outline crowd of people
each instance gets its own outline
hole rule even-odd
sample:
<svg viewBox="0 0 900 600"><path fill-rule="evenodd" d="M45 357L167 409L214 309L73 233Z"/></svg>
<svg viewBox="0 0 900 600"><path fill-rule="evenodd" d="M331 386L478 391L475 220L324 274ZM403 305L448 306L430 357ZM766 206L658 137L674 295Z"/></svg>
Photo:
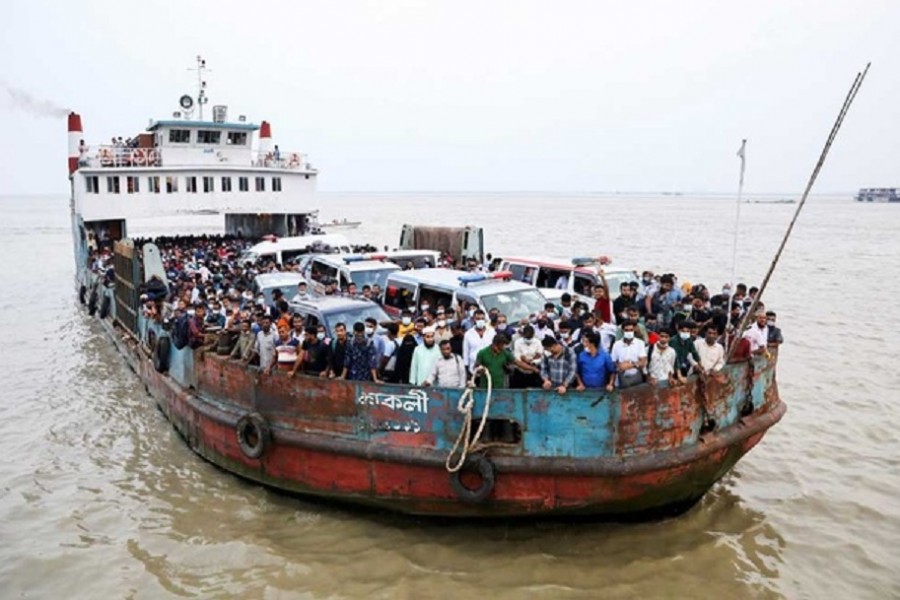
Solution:
<svg viewBox="0 0 900 600"><path fill-rule="evenodd" d="M145 317L165 324L176 347L214 346L219 353L259 368L264 376L279 370L292 377L300 373L314 377L460 388L473 382L498 388L542 388L564 394L569 390L625 388L645 383L681 386L692 373L707 375L723 369L732 344L734 357L766 354L769 347L784 342L774 313L758 302L749 327L738 331L759 290L738 283L733 291L727 284L715 295L703 284L680 283L675 275L644 272L640 280L623 283L614 299L602 276L590 292L592 300L564 293L558 303L547 302L543 311L514 323L497 310L484 311L479 305L409 307L397 320L337 323L331 332L291 310L291 302L312 298L304 282L293 290L275 290L271 299L253 292L253 278L262 273L297 268L269 263L243 265L237 258L252 242L237 236L184 236L155 239L168 281L153 278L143 286L141 298ZM380 303L380 287L340 290L330 286L328 293L355 295ZM496 259L481 263L472 259L450 265L471 270L487 270L497 267ZM94 269L107 270L109 250L101 247L91 256Z"/></svg>

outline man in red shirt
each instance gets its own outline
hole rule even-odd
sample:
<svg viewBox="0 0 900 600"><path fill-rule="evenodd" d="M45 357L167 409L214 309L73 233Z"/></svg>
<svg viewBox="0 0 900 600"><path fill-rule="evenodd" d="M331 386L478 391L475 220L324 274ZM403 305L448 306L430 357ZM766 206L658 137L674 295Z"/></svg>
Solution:
<svg viewBox="0 0 900 600"><path fill-rule="evenodd" d="M600 279L600 283L594 287L594 296L595 302L593 312L599 321L609 323L612 321L612 310L608 285L605 276L604 270L601 268L598 273Z"/></svg>

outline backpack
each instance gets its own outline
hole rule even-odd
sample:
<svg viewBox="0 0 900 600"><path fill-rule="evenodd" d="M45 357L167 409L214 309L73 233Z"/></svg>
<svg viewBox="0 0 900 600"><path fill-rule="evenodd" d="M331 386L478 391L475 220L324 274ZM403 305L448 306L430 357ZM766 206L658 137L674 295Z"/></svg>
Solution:
<svg viewBox="0 0 900 600"><path fill-rule="evenodd" d="M188 345L190 337L189 320L188 315L184 314L175 319L171 334L173 344L177 349L181 349Z"/></svg>

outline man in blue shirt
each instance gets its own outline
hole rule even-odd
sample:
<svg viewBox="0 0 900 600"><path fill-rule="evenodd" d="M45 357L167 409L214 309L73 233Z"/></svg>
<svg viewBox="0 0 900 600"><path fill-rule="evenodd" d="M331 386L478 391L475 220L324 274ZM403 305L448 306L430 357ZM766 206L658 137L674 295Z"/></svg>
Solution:
<svg viewBox="0 0 900 600"><path fill-rule="evenodd" d="M577 356L577 390L581 391L587 388L605 388L609 392L613 391L616 373L616 367L608 352L600 346L600 337L596 332L589 330L582 335L582 343L585 349Z"/></svg>

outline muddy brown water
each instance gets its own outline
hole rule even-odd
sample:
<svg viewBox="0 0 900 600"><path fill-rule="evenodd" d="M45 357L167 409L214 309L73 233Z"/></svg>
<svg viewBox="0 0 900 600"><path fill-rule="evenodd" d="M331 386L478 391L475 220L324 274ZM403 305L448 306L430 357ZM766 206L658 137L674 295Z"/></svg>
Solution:
<svg viewBox="0 0 900 600"><path fill-rule="evenodd" d="M900 205L860 205L847 198L813 197L801 218L765 300L776 310L787 341L781 354L778 379L789 414L694 510L675 520L633 525L576 522L446 523L354 510L272 492L225 473L193 455L150 400L142 385L76 305L66 197L0 197L0 330L4 335L0 404L0 598L163 598L170 597L325 598L900 598L900 409L898 277L900 270ZM482 224L494 254L567 256L606 253L619 265L678 272L684 279L719 286L730 274L732 200L712 198L546 195L322 194L319 203L325 217L363 220L352 239L395 245L401 223ZM742 208L739 278L751 284L760 281L795 206L747 203Z"/></svg>

